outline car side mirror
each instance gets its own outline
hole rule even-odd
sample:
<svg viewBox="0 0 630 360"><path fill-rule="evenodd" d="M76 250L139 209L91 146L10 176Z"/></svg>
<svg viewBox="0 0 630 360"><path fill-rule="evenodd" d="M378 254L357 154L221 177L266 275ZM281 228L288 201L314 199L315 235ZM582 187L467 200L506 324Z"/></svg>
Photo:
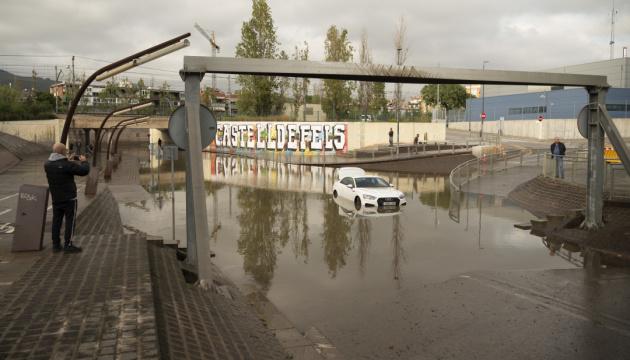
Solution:
<svg viewBox="0 0 630 360"><path fill-rule="evenodd" d="M354 185L350 184L348 184L347 187L351 189L355 188L354 187Z"/></svg>

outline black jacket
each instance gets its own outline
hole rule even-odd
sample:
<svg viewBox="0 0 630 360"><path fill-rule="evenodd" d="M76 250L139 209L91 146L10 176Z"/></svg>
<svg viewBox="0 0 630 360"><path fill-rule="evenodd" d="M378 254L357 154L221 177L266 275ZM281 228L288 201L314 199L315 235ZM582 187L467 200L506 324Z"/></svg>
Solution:
<svg viewBox="0 0 630 360"><path fill-rule="evenodd" d="M74 176L84 176L88 174L90 169L88 161L82 162L70 161L64 156L53 153L44 166L48 182L53 204L72 200L77 197L77 188L74 180Z"/></svg>
<svg viewBox="0 0 630 360"><path fill-rule="evenodd" d="M566 148L564 144L561 142L560 141L557 145L558 147L559 145L559 150L560 156L564 156L566 152ZM552 143L550 147L551 153L553 156L554 154L554 149L556 145L556 142Z"/></svg>

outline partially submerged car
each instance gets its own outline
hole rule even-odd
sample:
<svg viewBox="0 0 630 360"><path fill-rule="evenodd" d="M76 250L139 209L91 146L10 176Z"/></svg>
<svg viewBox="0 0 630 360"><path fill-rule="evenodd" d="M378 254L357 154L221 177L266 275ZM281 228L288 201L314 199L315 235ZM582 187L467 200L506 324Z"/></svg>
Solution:
<svg viewBox="0 0 630 360"><path fill-rule="evenodd" d="M360 210L363 207L371 207L379 209L386 209L392 207L397 207L406 205L406 199L404 194L396 189L385 180L377 176L366 175L363 169L355 167L345 167L338 170L337 180L333 186L333 196L335 199L339 198L346 199L352 202L356 210Z"/></svg>

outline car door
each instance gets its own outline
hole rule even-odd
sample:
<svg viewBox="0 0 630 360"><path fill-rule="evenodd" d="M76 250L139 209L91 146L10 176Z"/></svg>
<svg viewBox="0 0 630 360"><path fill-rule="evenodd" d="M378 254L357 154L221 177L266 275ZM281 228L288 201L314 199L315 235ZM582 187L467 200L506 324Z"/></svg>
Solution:
<svg viewBox="0 0 630 360"><path fill-rule="evenodd" d="M354 196L353 188L350 188L350 186L354 187L354 180L350 177L346 177L342 179L340 183L343 186L340 186L341 191L340 194L343 198L350 199L354 198L353 194Z"/></svg>

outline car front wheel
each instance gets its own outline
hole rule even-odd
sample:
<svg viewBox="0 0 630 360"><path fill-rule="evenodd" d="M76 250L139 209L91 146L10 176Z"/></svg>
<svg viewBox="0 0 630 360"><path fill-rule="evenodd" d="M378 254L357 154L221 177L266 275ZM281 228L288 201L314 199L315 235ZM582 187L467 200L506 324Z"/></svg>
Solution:
<svg viewBox="0 0 630 360"><path fill-rule="evenodd" d="M354 203L355 207L356 210L360 210L361 208L361 201L359 197L355 197Z"/></svg>

